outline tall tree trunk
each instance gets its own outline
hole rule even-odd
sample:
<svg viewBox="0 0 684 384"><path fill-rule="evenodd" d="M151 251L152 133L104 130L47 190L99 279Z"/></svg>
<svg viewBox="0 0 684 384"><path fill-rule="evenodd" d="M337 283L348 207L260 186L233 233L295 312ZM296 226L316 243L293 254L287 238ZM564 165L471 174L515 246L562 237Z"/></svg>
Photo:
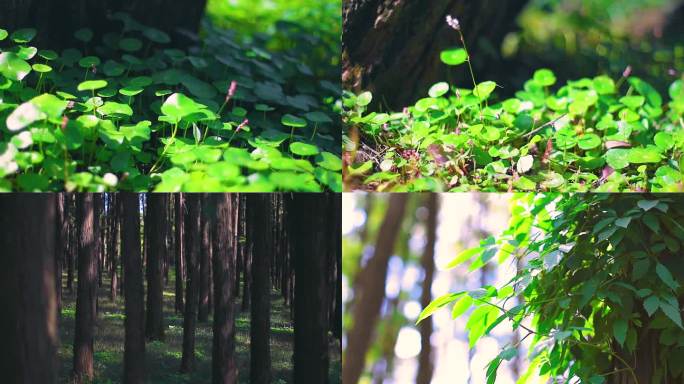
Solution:
<svg viewBox="0 0 684 384"><path fill-rule="evenodd" d="M57 308L58 314L61 314L62 302L62 275L63 265L67 250L67 246L69 241L68 226L68 213L65 192L57 193L56 205L57 221L57 228L55 232L56 236L55 241L55 270L56 290Z"/></svg>
<svg viewBox="0 0 684 384"><path fill-rule="evenodd" d="M209 265L212 251L211 236L211 216L213 213L209 204L208 194L202 194L201 221L201 244L199 258L199 267L200 271L199 286L199 296L198 321L203 323L208 321L209 303L209 297L210 293L209 288L210 271Z"/></svg>
<svg viewBox="0 0 684 384"><path fill-rule="evenodd" d="M110 255L110 298L112 302L116 302L118 290L118 272L117 274L119 255L119 243L120 229L122 218L122 210L123 208L120 196L112 194L112 199L110 200L112 204L112 215L110 221L110 234L108 246Z"/></svg>
<svg viewBox="0 0 684 384"><path fill-rule="evenodd" d="M195 331L197 319L199 274L199 269L198 262L200 249L201 235L199 230L200 226L200 203L198 194L189 194L187 198L188 213L186 222L188 231L188 241L189 245L186 260L187 264L187 280L186 284L187 290L184 319L183 324L183 338L182 353L181 372L185 373L194 370L195 360Z"/></svg>
<svg viewBox="0 0 684 384"><path fill-rule="evenodd" d="M431 0L428 4L420 1L400 0L389 1L379 0L344 0L343 5L342 65L342 79L345 89L357 91L368 90L374 92L377 100L396 110L426 95L429 87L436 82L449 80L447 75L449 68L440 61L440 52L451 46L461 46L459 34L447 26L445 18L448 14L458 18L471 56L476 64L492 62L498 58L499 47L506 33L513 28L517 16L528 0L510 0L506 1L490 0L473 1L469 0ZM471 78L464 71L459 73L460 85L470 85L465 81Z"/></svg>
<svg viewBox="0 0 684 384"><path fill-rule="evenodd" d="M271 379L270 336L270 272L271 246L270 229L272 224L270 218L270 203L268 194L253 194L248 196L248 239L254 251L252 258L251 284L250 351L250 382L254 384L269 384Z"/></svg>
<svg viewBox="0 0 684 384"><path fill-rule="evenodd" d="M243 258L243 264L244 268L243 275L243 292L241 310L245 311L250 308L252 271L253 246L251 241L244 241L241 246ZM243 195L241 204L242 208L241 212L243 217L242 224L242 234L246 240L249 222L247 203L247 197Z"/></svg>
<svg viewBox="0 0 684 384"><path fill-rule="evenodd" d="M164 234L167 223L166 217L167 209L166 211L167 194L151 193L147 195L148 210L145 230L147 234L146 238L149 242L148 251L148 257L146 266L147 284L147 303L146 330L145 335L148 340L164 340L163 311L163 262L166 250Z"/></svg>
<svg viewBox="0 0 684 384"><path fill-rule="evenodd" d="M185 199L182 193L175 194L175 268L175 312L184 312L183 290L184 270L184 251L185 241L184 232L185 210Z"/></svg>
<svg viewBox="0 0 684 384"><path fill-rule="evenodd" d="M69 242L67 258L67 289L71 295L73 292L74 270L77 257L78 247L78 235L75 204L75 194L66 194L68 210L71 214L68 216L69 224Z"/></svg>
<svg viewBox="0 0 684 384"><path fill-rule="evenodd" d="M435 267L434 258L434 251L436 240L438 205L438 196L432 193L428 194L426 203L428 214L425 224L426 230L426 244L421 259L421 265L424 271L424 276L421 291L421 308L427 307L432 300L431 290ZM421 337L421 351L418 359L419 363L419 367L416 380L416 384L430 384L433 372L432 346L430 340L433 330L432 318L430 317L421 322L419 326Z"/></svg>
<svg viewBox="0 0 684 384"><path fill-rule="evenodd" d="M389 205L384 219L379 230L373 254L363 270L359 272L357 276L358 281L352 312L353 323L357 325L348 332L347 341L347 347L343 357L342 383L354 384L358 382L363 370L367 352L372 340L384 295L388 262L393 250L399 232L406 207L408 195L404 194L392 194L389 198ZM297 279L297 284L301 283Z"/></svg>
<svg viewBox="0 0 684 384"><path fill-rule="evenodd" d="M3 311L0 321L0 368L2 372L2 382L11 383L39 383L52 384L57 382L58 362L56 356L58 339L57 318L57 299L55 289L55 210L57 204L54 194L14 194L0 196L0 244L2 244L2 268L0 268L0 295Z"/></svg>
<svg viewBox="0 0 684 384"><path fill-rule="evenodd" d="M329 322L328 309L328 299L331 288L328 281L328 264L333 262L335 239L341 233L330 233L329 220L334 220L336 215L333 210L340 195L320 194L295 194L287 210L290 222L294 269L296 281L294 297L295 316L294 321L295 336L294 357L294 382L328 383L328 368L329 364L327 334Z"/></svg>
<svg viewBox="0 0 684 384"><path fill-rule="evenodd" d="M212 384L233 384L237 382L238 373L235 356L235 342L234 307L235 287L234 280L235 262L233 250L235 246L233 235L233 217L236 213L233 197L227 194L213 195L215 201L212 212L216 212L216 220L213 226L213 255L214 305L212 362Z"/></svg>
<svg viewBox="0 0 684 384"><path fill-rule="evenodd" d="M96 316L97 265L97 258L94 229L95 225L94 210L94 194L86 193L77 196L77 210L79 237L77 295L73 352L73 375L75 383L79 383L92 380L94 375L93 360L93 344Z"/></svg>
<svg viewBox="0 0 684 384"><path fill-rule="evenodd" d="M206 0L147 0L143 1L127 0L118 1L112 0L95 1L85 0L75 0L63 3L50 0L0 0L0 7L3 11L0 15L0 25L7 29L12 30L29 26L37 28L39 32L39 43L57 47L76 46L73 36L73 31L85 27L91 28L99 37L108 32L120 32L122 23L106 17L120 11L127 12L136 20L146 25L171 32L183 29L193 32L197 31L206 5Z"/></svg>
<svg viewBox="0 0 684 384"><path fill-rule="evenodd" d="M101 262L100 262L102 253L101 250L102 249L100 221L103 214L103 194L99 193L92 194L93 200L93 251L95 255L96 271L96 275L97 283L94 295L95 309L95 314L99 313L99 297L97 294L97 288L102 285L101 274Z"/></svg>
<svg viewBox="0 0 684 384"><path fill-rule="evenodd" d="M123 210L122 214L123 226L122 231L123 261L125 273L127 277L124 288L125 308L125 333L124 356L124 384L135 384L144 382L145 372L144 310L144 295L140 235L140 218L139 195L132 193L121 193L117 199Z"/></svg>

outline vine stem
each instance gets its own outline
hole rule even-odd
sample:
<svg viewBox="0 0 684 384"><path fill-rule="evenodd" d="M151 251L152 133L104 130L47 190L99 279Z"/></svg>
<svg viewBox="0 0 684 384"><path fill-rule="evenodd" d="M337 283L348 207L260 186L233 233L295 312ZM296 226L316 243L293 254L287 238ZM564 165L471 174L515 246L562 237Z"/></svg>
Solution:
<svg viewBox="0 0 684 384"><path fill-rule="evenodd" d="M178 122L175 123L172 135L169 141L165 146L163 151L155 163L150 169L150 174L154 172L157 168L164 157L170 145L174 140L177 133L178 126Z"/></svg>

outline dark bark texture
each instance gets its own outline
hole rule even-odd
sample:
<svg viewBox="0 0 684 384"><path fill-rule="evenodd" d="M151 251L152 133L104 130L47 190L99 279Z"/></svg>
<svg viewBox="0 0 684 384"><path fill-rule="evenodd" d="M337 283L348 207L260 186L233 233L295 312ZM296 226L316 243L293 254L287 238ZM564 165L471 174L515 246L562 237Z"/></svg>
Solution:
<svg viewBox="0 0 684 384"><path fill-rule="evenodd" d="M330 285L327 271L330 263L334 262L336 238L341 234L328 232L336 226L330 226L328 221L336 220L337 214L333 211L336 207L336 200L340 200L340 195L322 194L294 194L289 210L292 248L296 282L294 299L295 311L294 321L295 335L294 358L294 383L328 383L328 368L329 364L328 347L328 334L329 317L327 305L330 293L335 291Z"/></svg>
<svg viewBox="0 0 684 384"><path fill-rule="evenodd" d="M95 240L94 195L89 193L77 196L78 203L77 208L79 236L78 269L77 294L75 322L75 332L73 348L73 376L76 383L86 382L92 380L94 374L93 359L93 342L95 330L96 312L97 266L96 240Z"/></svg>
<svg viewBox="0 0 684 384"><path fill-rule="evenodd" d="M496 60L499 54L499 47L506 33L514 27L516 17L528 0L483 0L479 1L465 0L393 0L343 0L342 81L345 89L358 92L368 90L374 93L376 102L397 110L426 95L429 87L436 82L449 79L447 73L449 68L440 61L439 53L448 47L461 45L458 33L447 26L445 19L448 14L458 18L474 63L478 63L477 73L483 75L486 68L480 65ZM458 84L469 86L467 72L459 72ZM487 80L498 80L496 76Z"/></svg>
<svg viewBox="0 0 684 384"><path fill-rule="evenodd" d="M49 384L56 383L58 362L56 356L58 340L57 319L57 303L55 289L54 266L55 216L56 200L54 194L41 195L35 194L8 194L0 197L0 240L3 264L0 270L0 300L3 310L0 320L0 367L3 383L20 384L42 383Z"/></svg>
<svg viewBox="0 0 684 384"><path fill-rule="evenodd" d="M165 226L167 225L166 214L167 213L166 206L168 195L155 193L150 193L147 198L148 206L148 214L146 224L150 224L144 230L148 233L146 237L149 241L147 265L146 264L147 282L147 300L146 337L149 340L163 340L164 336L163 313L163 288L162 275L163 271L162 266L166 251L165 242Z"/></svg>
<svg viewBox="0 0 684 384"><path fill-rule="evenodd" d="M146 0L142 1L130 0L75 0L63 2L50 0L0 0L0 25L9 31L30 27L38 29L37 41L52 47L62 48L71 46L81 47L82 43L76 44L73 37L73 31L86 27L91 28L97 35L101 36L108 32L119 33L122 25L120 21L113 20L109 17L117 12L125 12L131 15L133 19L145 25L171 32L181 29L194 32L198 30L207 0Z"/></svg>
<svg viewBox="0 0 684 384"><path fill-rule="evenodd" d="M233 384L237 382L238 373L235 356L235 325L234 302L236 289L234 284L235 274L235 263L234 254L235 240L232 236L233 232L234 199L230 194L214 195L215 204L216 220L213 226L213 240L214 244L213 255L214 307L213 330L212 373L212 384Z"/></svg>
<svg viewBox="0 0 684 384"><path fill-rule="evenodd" d="M252 285L251 290L250 347L250 382L254 384L269 384L271 379L271 365L269 340L270 330L270 260L272 256L270 244L271 222L269 194L253 194L248 196L248 210L249 214L248 241L252 244L253 250L251 278Z"/></svg>
<svg viewBox="0 0 684 384"><path fill-rule="evenodd" d="M144 382L145 361L144 316L144 295L140 235L140 220L139 199L137 194L123 193L118 196L122 200L123 210L123 224L122 239L124 272L126 276L126 282L124 287L125 307L125 334L124 357L124 384L136 384Z"/></svg>
<svg viewBox="0 0 684 384"><path fill-rule="evenodd" d="M182 358L180 372L188 372L194 370L195 362L195 334L197 319L197 315L199 292L199 268L198 263L201 237L199 229L200 227L200 202L198 194L192 194L187 196L188 215L186 223L188 231L187 230L188 251L186 257L187 264L186 296L185 309L183 325L183 335Z"/></svg>

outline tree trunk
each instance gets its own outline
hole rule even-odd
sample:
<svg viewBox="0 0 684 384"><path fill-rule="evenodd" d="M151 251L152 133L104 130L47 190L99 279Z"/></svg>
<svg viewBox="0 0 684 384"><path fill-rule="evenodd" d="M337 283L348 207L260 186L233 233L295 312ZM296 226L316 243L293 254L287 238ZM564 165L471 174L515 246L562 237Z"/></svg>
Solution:
<svg viewBox="0 0 684 384"><path fill-rule="evenodd" d="M243 273L243 292L241 310L244 311L248 310L250 306L251 293L252 265L253 243L250 241L245 241L241 246L243 258L243 264L244 268ZM248 230L249 220L247 208L247 198L243 195L241 204L242 208L241 212L243 217L242 224L242 234L246 239Z"/></svg>
<svg viewBox="0 0 684 384"><path fill-rule="evenodd" d="M186 222L188 231L188 235L187 239L189 244L186 260L187 264L187 280L186 284L187 290L183 328L182 362L180 371L184 373L190 372L194 369L195 361L195 331L197 319L199 274L199 269L198 262L200 249L201 235L199 230L200 226L200 203L198 194L189 194L187 198L188 213Z"/></svg>
<svg viewBox="0 0 684 384"><path fill-rule="evenodd" d="M68 213L65 193L63 192L57 194L56 204L57 220L57 228L55 232L56 236L55 241L55 273L56 287L57 313L61 315L62 301L61 303L62 289L62 276L63 264L66 255L68 242L69 242L68 223Z"/></svg>
<svg viewBox="0 0 684 384"><path fill-rule="evenodd" d="M357 275L358 282L352 312L353 323L359 325L351 328L347 336L347 347L343 357L343 383L356 384L362 373L368 349L373 339L373 335L384 295L388 261L393 251L395 242L400 229L408 198L408 194L392 194L389 198L389 204L383 221L378 232L375 249L371 258L363 269ZM297 284L302 283L297 280Z"/></svg>
<svg viewBox="0 0 684 384"><path fill-rule="evenodd" d="M232 238L233 233L233 217L236 213L232 195L225 194L214 195L215 203L212 210L216 213L216 220L213 226L213 255L214 305L212 362L212 384L233 384L237 382L238 372L235 357L235 323L234 306L235 288L234 279L235 261L233 251L235 244Z"/></svg>
<svg viewBox="0 0 684 384"><path fill-rule="evenodd" d="M184 235L185 207L185 199L182 193L175 194L175 245L175 303L174 307L176 312L183 312L184 310L183 292L184 266L184 246L185 242Z"/></svg>
<svg viewBox="0 0 684 384"><path fill-rule="evenodd" d="M167 223L166 216L166 203L168 195L156 193L151 193L147 195L148 211L146 217L147 218L145 230L147 234L146 238L149 242L148 250L148 257L146 266L147 282L147 303L146 330L145 335L148 340L164 340L163 311L163 262L166 249L164 235Z"/></svg>
<svg viewBox="0 0 684 384"><path fill-rule="evenodd" d="M0 25L11 31L19 28L32 27L38 29L39 33L37 38L41 45L45 44L52 47L61 48L72 46L81 47L73 38L73 32L78 29L87 27L93 30L98 37L108 32L121 32L122 23L107 17L121 11L130 14L135 20L147 26L171 32L183 29L193 32L197 32L206 4L206 0L146 0L142 1L128 0L117 1L113 0L76 0L65 2L58 2L50 0L0 0Z"/></svg>
<svg viewBox="0 0 684 384"><path fill-rule="evenodd" d="M111 204L112 202L110 225L110 234L108 246L109 247L110 267L110 298L112 302L116 302L118 290L118 272L117 274L119 255L119 239L120 227L123 216L122 210L123 208L120 196L112 194Z"/></svg>
<svg viewBox="0 0 684 384"><path fill-rule="evenodd" d="M331 212L335 208L334 200L339 197L328 194L295 194L287 210L290 222L293 259L296 281L294 297L295 314L294 319L295 338L294 353L294 382L321 383L328 383L328 368L329 364L327 334L329 321L328 314L328 295L332 288L328 283L328 264L333 262L336 242L332 240L341 234L328 232L330 228L328 220L334 220L335 213Z"/></svg>
<svg viewBox="0 0 684 384"><path fill-rule="evenodd" d="M0 347L2 382L11 383L39 383L52 384L57 382L58 363L56 354L58 341L57 316L57 299L55 289L55 210L57 203L54 194L41 195L33 194L15 194L0 196L0 240L3 264L0 270L0 295L4 313L0 318Z"/></svg>
<svg viewBox="0 0 684 384"><path fill-rule="evenodd" d="M93 365L93 344L96 316L97 263L97 258L94 229L95 225L94 210L94 194L87 193L78 195L77 211L79 235L78 270L76 313L73 352L73 376L76 383L92 381L94 372Z"/></svg>
<svg viewBox="0 0 684 384"><path fill-rule="evenodd" d="M488 0L477 1L465 0L431 0L428 7L427 2L404 0L385 1L381 0L344 0L343 5L342 68L342 79L345 89L356 91L368 90L374 93L376 102L386 103L389 108L397 110L426 95L429 87L436 82L450 80L447 75L448 67L440 61L440 52L448 47L461 45L458 33L447 26L445 19L448 14L458 18L474 64L484 64L497 60L500 45L506 33L512 29L517 16L528 0L510 0L506 1ZM466 71L460 71L458 85L473 86L467 82L470 78ZM476 66L477 74L483 75L480 67ZM498 77L506 76L504 71ZM494 77L486 80L498 80Z"/></svg>
<svg viewBox="0 0 684 384"><path fill-rule="evenodd" d="M209 266L212 250L211 238L212 234L211 227L211 211L212 209L209 204L208 194L202 195L201 220L201 245L199 257L199 267L200 271L199 286L199 296L198 321L203 323L208 321L209 303L209 279L210 275Z"/></svg>
<svg viewBox="0 0 684 384"><path fill-rule="evenodd" d="M138 194L130 193L121 193L117 199L123 207L122 217L123 221L122 237L124 272L126 276L126 282L124 287L125 309L125 334L124 357L124 384L144 383L145 361L144 320L144 294L142 268L140 234L140 211Z"/></svg>
<svg viewBox="0 0 684 384"><path fill-rule="evenodd" d="M252 245L254 253L252 259L251 282L250 354L250 382L254 384L269 384L271 379L270 338L270 278L271 240L269 235L271 226L270 213L270 203L268 194L253 194L248 196L248 240Z"/></svg>
<svg viewBox="0 0 684 384"><path fill-rule="evenodd" d="M436 237L438 206L438 196L432 193L427 195L427 200L426 204L428 212L427 219L425 223L426 231L426 244L421 259L421 264L424 271L424 276L421 291L421 307L426 308L432 300L431 290L435 267L434 258L434 250L436 241ZM419 367L416 380L416 384L428 384L431 382L433 371L432 347L430 341L433 330L432 318L430 317L421 322L419 326L421 337L421 351L418 359Z"/></svg>
<svg viewBox="0 0 684 384"><path fill-rule="evenodd" d="M74 270L78 251L78 235L75 204L76 200L76 195L72 194L67 194L66 197L69 214L68 218L69 222L69 242L67 258L67 289L71 295L73 292Z"/></svg>

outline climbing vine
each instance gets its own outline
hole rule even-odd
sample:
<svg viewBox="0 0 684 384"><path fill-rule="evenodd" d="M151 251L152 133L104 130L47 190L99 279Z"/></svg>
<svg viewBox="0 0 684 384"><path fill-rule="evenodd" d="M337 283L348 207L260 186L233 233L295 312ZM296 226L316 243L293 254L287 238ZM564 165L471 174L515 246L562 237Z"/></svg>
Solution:
<svg viewBox="0 0 684 384"><path fill-rule="evenodd" d="M502 287L485 286L475 290L451 293L435 299L420 313L419 322L442 307L451 306L453 318L466 315L470 347L502 323L507 322L520 331L522 340L508 345L488 364L488 383L496 383L497 369L501 363L518 355L524 340L529 341L529 367L518 383L538 376L555 383L662 383L681 380L684 368L678 361L684 354L684 330L679 299L682 295L681 283L684 279L684 266L679 259L684 235L684 200L674 195L544 194L521 194L514 197L511 208L512 217L508 228L500 236L483 239L477 247L463 251L450 263L449 268L469 262L469 271L478 270L488 263L520 261L516 275Z"/></svg>

